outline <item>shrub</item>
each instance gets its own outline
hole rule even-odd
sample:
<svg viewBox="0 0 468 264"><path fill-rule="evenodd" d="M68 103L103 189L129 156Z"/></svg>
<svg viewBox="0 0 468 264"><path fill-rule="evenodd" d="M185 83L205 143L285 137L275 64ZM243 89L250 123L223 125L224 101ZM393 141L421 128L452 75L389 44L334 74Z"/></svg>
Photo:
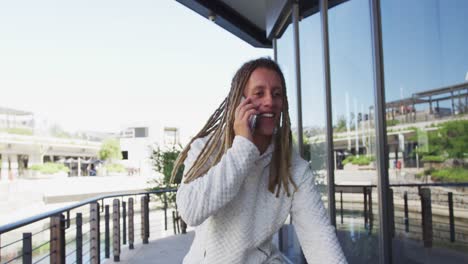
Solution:
<svg viewBox="0 0 468 264"><path fill-rule="evenodd" d="M342 161L343 165L346 165L347 163L351 163L351 164L360 166L369 165L371 162L375 160L375 157L362 155L358 157L351 155L352 156L348 156L345 160Z"/></svg>
<svg viewBox="0 0 468 264"><path fill-rule="evenodd" d="M425 155L421 160L425 162L436 162L440 163L445 161L447 159L443 156L439 155Z"/></svg>
<svg viewBox="0 0 468 264"><path fill-rule="evenodd" d="M6 129L1 129L0 131L3 131L9 134L26 135L33 135L33 130L28 128L4 128Z"/></svg>
<svg viewBox="0 0 468 264"><path fill-rule="evenodd" d="M394 126L400 123L400 121L398 120L387 120L386 123L387 127Z"/></svg>
<svg viewBox="0 0 468 264"><path fill-rule="evenodd" d="M463 168L447 168L445 169L437 170L432 172L431 176L433 180L439 181L450 182L467 182L468 180L468 170Z"/></svg>
<svg viewBox="0 0 468 264"><path fill-rule="evenodd" d="M30 169L34 171L37 171L44 174L54 174L62 171L66 173L68 173L70 169L63 164L59 163L54 163L48 162L48 163L32 165Z"/></svg>

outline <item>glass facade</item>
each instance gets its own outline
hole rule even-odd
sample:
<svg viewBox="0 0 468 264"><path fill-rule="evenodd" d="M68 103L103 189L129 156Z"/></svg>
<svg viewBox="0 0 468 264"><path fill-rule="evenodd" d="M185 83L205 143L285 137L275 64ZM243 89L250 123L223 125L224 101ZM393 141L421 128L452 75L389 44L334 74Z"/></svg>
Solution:
<svg viewBox="0 0 468 264"><path fill-rule="evenodd" d="M394 208L393 239L393 257L395 263L419 262L430 263L440 259L452 263L466 263L468 252L468 228L466 187L446 186L450 184L468 181L468 169L466 161L468 150L468 122L467 118L468 74L468 49L466 44L468 39L466 32L468 5L468 1L443 1L439 0L423 1L386 1L381 1L385 86L387 136L389 155L389 167L388 176L393 195ZM417 186L408 186L414 182Z"/></svg>
<svg viewBox="0 0 468 264"><path fill-rule="evenodd" d="M375 127L371 117L374 106L374 100L370 22L369 2L364 0L352 0L337 6L328 11L330 58L331 90L333 119L333 136L335 163L335 184L336 192L337 228L342 246L349 261L353 263L374 263L378 262L379 231L377 190L373 186L377 185L377 173L374 161L375 153Z"/></svg>
<svg viewBox="0 0 468 264"><path fill-rule="evenodd" d="M324 205L328 204L327 194L331 187L327 185L327 162L334 162L335 211L337 234L349 263L441 263L468 263L468 144L468 55L466 27L468 20L468 2L427 0L412 1L376 0L351 0L315 13L302 10L299 25L300 68L302 97L298 99L296 91L293 27L292 22L277 39L278 62L286 75L291 119L297 139L297 101L301 101L304 155L316 173L316 181L321 188ZM333 141L333 157L327 156L324 74L323 45L320 12L328 12L329 56ZM375 27L372 18L375 12L370 3L378 3L380 13L377 17L382 34L383 63L379 65L373 56ZM384 110L386 145L379 138L376 124L380 109ZM377 84L379 70L383 73L383 94L385 105L380 108L376 104ZM378 157L378 147L384 147L385 155ZM380 201L379 193L387 194L389 199ZM383 211L389 214L385 219L379 219ZM383 246L382 241L388 241L388 249ZM389 229L382 228L383 221Z"/></svg>

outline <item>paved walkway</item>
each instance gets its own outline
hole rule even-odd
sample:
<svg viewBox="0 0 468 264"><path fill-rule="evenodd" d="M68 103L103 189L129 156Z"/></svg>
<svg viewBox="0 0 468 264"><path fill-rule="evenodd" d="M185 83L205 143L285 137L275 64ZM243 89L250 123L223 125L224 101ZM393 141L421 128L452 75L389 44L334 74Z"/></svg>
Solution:
<svg viewBox="0 0 468 264"><path fill-rule="evenodd" d="M194 237L194 233L193 231L183 235L178 235L160 239L149 241L149 244L144 245L140 244L135 245L135 250L129 250L128 247L122 250L119 264L120 263L125 264L135 263L142 264L155 264L159 263L166 264L175 264L182 263L182 261L189 249ZM107 260L102 262L105 264L115 263L111 260Z"/></svg>

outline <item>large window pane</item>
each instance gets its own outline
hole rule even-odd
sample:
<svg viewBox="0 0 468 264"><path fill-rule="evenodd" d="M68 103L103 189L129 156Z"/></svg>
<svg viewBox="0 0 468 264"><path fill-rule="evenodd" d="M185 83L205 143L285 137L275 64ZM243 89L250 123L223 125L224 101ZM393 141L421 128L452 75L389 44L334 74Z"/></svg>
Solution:
<svg viewBox="0 0 468 264"><path fill-rule="evenodd" d="M368 1L362 0L352 0L339 5L329 10L330 65L331 75L334 152L336 162L335 166L336 202L336 219L339 238L349 262L354 263L375 263L379 262L378 247L378 237L379 231L377 190L375 187L377 183L377 174L375 164L375 132L373 116L374 107L372 58L369 9Z"/></svg>
<svg viewBox="0 0 468 264"><path fill-rule="evenodd" d="M300 44L301 80L303 131L304 158L310 162L311 167L315 174L315 181L322 195L324 205L328 207L327 195L328 191L327 184L326 160L327 158L325 136L325 101L323 77L323 66L320 14L318 13L302 20L299 25L300 33Z"/></svg>
<svg viewBox="0 0 468 264"><path fill-rule="evenodd" d="M389 155L389 178L393 192L395 233L393 254L395 263L416 262L432 263L442 260L446 263L468 263L468 213L466 191L468 184L468 122L467 118L468 86L468 55L466 27L468 23L468 2L463 0L442 1L438 0L393 1L382 0L382 23L386 96L387 128ZM456 182L460 187L447 186Z"/></svg>
<svg viewBox="0 0 468 264"><path fill-rule="evenodd" d="M298 119L297 111L296 80L295 69L294 50L293 29L293 25L289 25L288 27L281 37L277 41L277 60L283 72L285 78L287 90L287 94L289 106L289 113L291 121L291 127L293 134L294 139L297 140L297 117Z"/></svg>

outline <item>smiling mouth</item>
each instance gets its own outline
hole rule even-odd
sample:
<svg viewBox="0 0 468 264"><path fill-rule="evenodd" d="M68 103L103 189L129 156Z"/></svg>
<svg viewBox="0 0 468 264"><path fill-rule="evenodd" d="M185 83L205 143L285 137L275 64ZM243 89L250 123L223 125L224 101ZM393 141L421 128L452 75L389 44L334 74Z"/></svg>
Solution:
<svg viewBox="0 0 468 264"><path fill-rule="evenodd" d="M275 114L273 113L264 113L260 114L260 117L264 117L271 118L275 117Z"/></svg>

